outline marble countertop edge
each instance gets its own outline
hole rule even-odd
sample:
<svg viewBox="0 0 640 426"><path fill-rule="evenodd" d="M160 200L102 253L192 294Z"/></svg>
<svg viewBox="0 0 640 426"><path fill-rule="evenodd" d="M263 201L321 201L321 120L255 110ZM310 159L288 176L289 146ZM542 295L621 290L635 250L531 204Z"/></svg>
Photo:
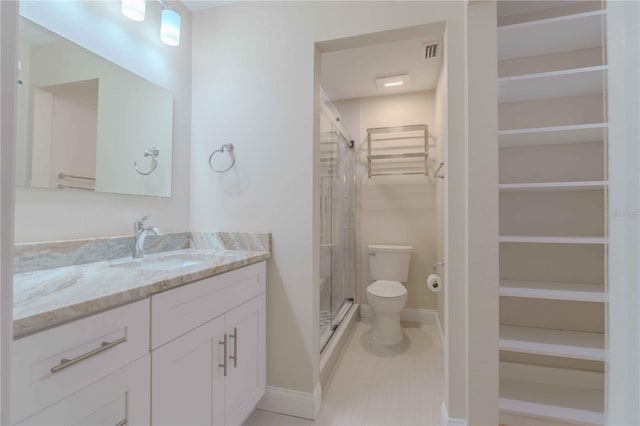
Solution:
<svg viewBox="0 0 640 426"><path fill-rule="evenodd" d="M146 280L142 279L140 285L118 290L95 297L79 300L70 298L68 305L60 303L49 309L43 309L39 312L28 312L22 316L20 314L16 315L16 309L14 305L13 338L17 339L32 334L75 320L145 299L155 294L208 278L266 260L271 257L271 252L251 251L232 251L236 255L241 257L215 265L207 264L189 267L176 269L175 275L159 277L150 277ZM224 255L230 253L231 251L222 251L217 254ZM91 268L91 265L82 265L81 268Z"/></svg>

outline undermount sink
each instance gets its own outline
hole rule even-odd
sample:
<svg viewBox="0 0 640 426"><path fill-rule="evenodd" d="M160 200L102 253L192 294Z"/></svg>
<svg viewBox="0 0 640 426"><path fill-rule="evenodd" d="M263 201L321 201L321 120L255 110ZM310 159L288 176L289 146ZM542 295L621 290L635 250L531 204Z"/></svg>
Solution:
<svg viewBox="0 0 640 426"><path fill-rule="evenodd" d="M175 253L177 254L165 255L149 255L145 257L111 264L111 267L140 269L155 270L169 270L182 268L192 266L212 259L211 255L188 253Z"/></svg>

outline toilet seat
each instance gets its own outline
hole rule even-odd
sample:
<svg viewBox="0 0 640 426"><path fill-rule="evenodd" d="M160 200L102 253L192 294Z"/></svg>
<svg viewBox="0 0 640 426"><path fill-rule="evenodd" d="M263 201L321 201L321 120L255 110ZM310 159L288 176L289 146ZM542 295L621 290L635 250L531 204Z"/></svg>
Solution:
<svg viewBox="0 0 640 426"><path fill-rule="evenodd" d="M371 284L367 288L367 293L372 296L381 299L388 300L392 300L401 299L406 297L408 292L406 288L398 281L394 281L378 280Z"/></svg>

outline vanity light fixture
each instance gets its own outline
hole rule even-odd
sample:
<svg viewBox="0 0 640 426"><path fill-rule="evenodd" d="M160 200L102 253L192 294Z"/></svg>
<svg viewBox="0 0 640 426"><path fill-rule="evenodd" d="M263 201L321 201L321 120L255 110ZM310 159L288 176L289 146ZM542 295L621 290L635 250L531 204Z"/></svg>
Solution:
<svg viewBox="0 0 640 426"><path fill-rule="evenodd" d="M145 0L122 0L121 10L124 16L135 21L143 21L145 17Z"/></svg>
<svg viewBox="0 0 640 426"><path fill-rule="evenodd" d="M395 76L376 79L376 85L378 89L387 89L404 87L409 85L410 81L410 75L398 75L400 76Z"/></svg>
<svg viewBox="0 0 640 426"><path fill-rule="evenodd" d="M178 12L167 7L163 0L158 0L164 8L161 14L160 38L162 42L170 46L178 46L180 42L181 16ZM145 8L146 0L122 0L121 11L126 17L135 21L143 21L145 17Z"/></svg>
<svg viewBox="0 0 640 426"><path fill-rule="evenodd" d="M180 42L180 36L181 18L180 14L173 10L166 8L162 11L161 20L161 26L160 35L161 41L170 46L178 46Z"/></svg>

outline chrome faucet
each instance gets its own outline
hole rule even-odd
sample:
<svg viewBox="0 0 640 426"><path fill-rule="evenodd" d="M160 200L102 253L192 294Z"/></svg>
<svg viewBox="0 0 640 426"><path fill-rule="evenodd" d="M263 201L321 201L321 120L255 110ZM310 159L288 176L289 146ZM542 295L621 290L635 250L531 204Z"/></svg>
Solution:
<svg viewBox="0 0 640 426"><path fill-rule="evenodd" d="M144 258L144 245L145 239L148 233L152 233L157 236L163 234L158 228L154 227L144 227L144 222L151 218L147 215L137 220L134 224L133 252L132 257L135 258Z"/></svg>

